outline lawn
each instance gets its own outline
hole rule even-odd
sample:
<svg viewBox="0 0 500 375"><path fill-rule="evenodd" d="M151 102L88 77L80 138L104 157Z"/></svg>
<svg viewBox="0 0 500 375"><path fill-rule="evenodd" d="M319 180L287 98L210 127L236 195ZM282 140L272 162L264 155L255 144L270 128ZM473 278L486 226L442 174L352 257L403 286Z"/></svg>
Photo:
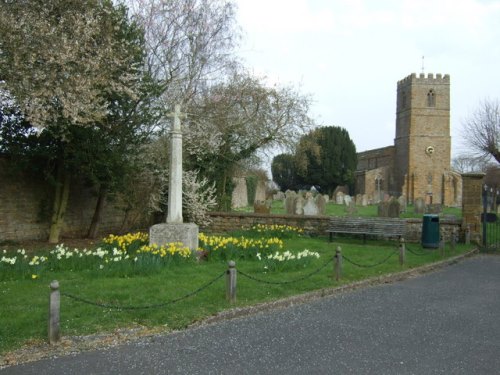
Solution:
<svg viewBox="0 0 500 375"><path fill-rule="evenodd" d="M345 205L340 205L331 201L327 203L325 214L329 216L344 216L348 214ZM367 206L356 206L357 211L356 216L365 217L363 216L374 217L378 216L378 205L369 205ZM462 214L460 208L452 207L443 207L442 216L453 216L460 220ZM271 208L271 213L276 214L286 214L283 202L278 200L273 200ZM422 218L422 214L415 214L412 205L408 205L406 211L400 214L400 218ZM253 207L251 206L235 209L235 211L244 212L253 212Z"/></svg>
<svg viewBox="0 0 500 375"><path fill-rule="evenodd" d="M47 336L49 285L52 280L59 280L61 294L61 331L63 336L110 332L117 328L144 326L171 329L180 329L229 308L256 304L323 288L333 287L362 279L412 268L442 259L439 251L422 249L418 244L409 244L405 264L400 267L397 251L398 242L392 241L369 241L365 245L360 238L343 238L331 243L324 237L309 237L293 232L280 233L263 228L248 233L242 232L216 239L204 238L204 259L200 261L182 256L174 249L163 257L153 249L141 250L135 245L133 250L118 253L121 245L114 243L119 249L99 258L97 247L112 249L110 244L96 244L94 249L86 250L90 258L99 260L93 263L85 258L81 249L77 252L70 250L56 252L52 249L39 249L35 254L52 258L43 265L27 265L28 261L33 262L34 253L27 254L7 252L2 260L15 256L26 259L22 265L20 260L13 266L5 261L0 262L0 314L2 321L0 328L0 354L15 349L26 343L45 341ZM225 298L225 274L228 259L236 260L236 269L260 281L238 274L237 303L229 304ZM333 277L333 255L339 245L345 258L367 267L387 259L385 263L372 268L358 267L344 260L341 280L337 282ZM472 246L458 245L453 249L446 247L446 258L471 250ZM93 305L73 299L70 295L87 300ZM296 258L286 258L287 251ZM299 252L305 255L298 259Z"/></svg>

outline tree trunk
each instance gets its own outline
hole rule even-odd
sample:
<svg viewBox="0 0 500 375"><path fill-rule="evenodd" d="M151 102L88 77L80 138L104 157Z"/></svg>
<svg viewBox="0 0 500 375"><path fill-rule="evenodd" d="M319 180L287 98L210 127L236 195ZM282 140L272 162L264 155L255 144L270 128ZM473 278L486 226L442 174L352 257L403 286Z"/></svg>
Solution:
<svg viewBox="0 0 500 375"><path fill-rule="evenodd" d="M97 232L101 221L102 213L107 194L107 188L101 184L99 191L96 205L91 223L87 234L87 238L91 239L95 239L97 236Z"/></svg>
<svg viewBox="0 0 500 375"><path fill-rule="evenodd" d="M57 165L56 186L54 200L51 223L49 237L49 243L54 244L58 243L60 234L64 221L64 217L66 210L69 196L70 182L70 176L68 172L64 171L62 165Z"/></svg>

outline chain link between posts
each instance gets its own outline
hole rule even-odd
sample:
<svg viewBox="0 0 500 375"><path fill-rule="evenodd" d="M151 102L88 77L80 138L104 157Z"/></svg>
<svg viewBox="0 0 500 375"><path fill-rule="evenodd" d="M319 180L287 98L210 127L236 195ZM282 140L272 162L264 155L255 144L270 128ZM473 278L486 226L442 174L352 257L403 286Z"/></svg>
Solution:
<svg viewBox="0 0 500 375"><path fill-rule="evenodd" d="M397 253L397 250L395 250L388 256L381 261L377 263L370 265L366 265L360 264L351 260L343 254L342 255L342 259L345 260L355 266L363 268L370 268L378 266L385 263L393 256Z"/></svg>
<svg viewBox="0 0 500 375"><path fill-rule="evenodd" d="M201 292L209 287L224 276L226 274L226 270L219 275L207 283L203 285L199 288L187 294L177 298L164 302L156 304L137 306L130 305L128 306L115 305L111 304L101 303L94 302L78 296L64 292L61 292L61 295L69 298L79 302L103 308L106 308L120 310L132 310L151 309L164 307L178 302L188 298L197 294Z"/></svg>
<svg viewBox="0 0 500 375"><path fill-rule="evenodd" d="M280 285L289 284L305 280L313 276L321 271L333 261L333 259L330 259L326 262L320 267L312 272L301 277L293 280L283 281L275 281L277 282L265 280L248 274L240 270L238 270L238 274L243 276L251 280L262 283L272 285Z"/></svg>

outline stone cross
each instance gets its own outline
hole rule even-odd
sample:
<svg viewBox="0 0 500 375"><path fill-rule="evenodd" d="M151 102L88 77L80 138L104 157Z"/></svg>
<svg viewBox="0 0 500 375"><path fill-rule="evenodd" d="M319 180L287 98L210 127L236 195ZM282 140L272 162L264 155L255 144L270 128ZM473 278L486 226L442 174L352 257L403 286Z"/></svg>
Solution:
<svg viewBox="0 0 500 375"><path fill-rule="evenodd" d="M181 118L186 118L186 114L181 113L181 109L180 105L175 105L174 112L169 114L168 116L173 118L173 125L170 133L171 137L170 171L169 182L168 210L167 217L167 223L183 223L182 208L182 143Z"/></svg>

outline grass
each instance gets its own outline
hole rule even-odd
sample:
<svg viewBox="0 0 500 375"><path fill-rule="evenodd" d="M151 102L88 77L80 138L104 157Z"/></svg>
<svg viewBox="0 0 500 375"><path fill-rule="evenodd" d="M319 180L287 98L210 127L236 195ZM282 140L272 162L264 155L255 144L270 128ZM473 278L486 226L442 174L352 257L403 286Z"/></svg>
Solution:
<svg viewBox="0 0 500 375"><path fill-rule="evenodd" d="M337 204L333 202L329 202L326 206L325 214L329 216L343 216L347 215L346 206ZM378 205L369 205L367 206L356 206L357 211L356 216L365 217L363 216L372 217L378 217ZM454 216L458 219L460 219L462 215L460 208L452 207L443 207L443 211L440 216ZM276 214L286 214L283 201L273 200L271 208L271 213ZM415 214L412 205L409 205L406 211L399 216L402 218L422 218L422 214ZM251 206L241 208L234 210L241 212L253 212L253 207Z"/></svg>
<svg viewBox="0 0 500 375"><path fill-rule="evenodd" d="M5 353L30 342L46 341L47 328L49 285L53 279L59 280L61 293L68 293L102 304L141 306L164 303L188 294L224 273L227 268L227 261L214 258L210 261L173 263L147 275L139 274L131 276L100 273L93 270L59 270L41 273L37 279L4 280L0 282L0 314L2 321L0 328L0 353ZM427 255L417 256L407 252L407 263L400 267L397 253L384 264L371 268L358 268L344 261L342 281L336 282L333 277L333 262L314 275L300 282L278 285L262 284L239 275L238 280L236 305L230 305L225 299L225 278L223 277L192 297L160 308L120 310L82 303L61 295L61 330L63 336L86 335L101 332L110 332L114 329L141 326L180 329L228 308L246 306L323 288L336 286L362 279L412 268L442 259L438 251L421 249L419 245L410 243L409 248ZM264 269L264 263L253 259L240 259L236 261L237 269L261 279L273 282L295 280L318 269L331 260L337 246L341 246L343 254L356 262L367 265L379 262L397 249L397 243L389 241L369 241L364 245L361 239L339 238L337 242L329 243L325 237L298 237L294 235L284 239L284 250L296 252L306 249L320 253L319 259L314 258L306 267L295 267L274 272ZM448 247L446 256L454 256L470 250L472 246L458 245L452 253Z"/></svg>

